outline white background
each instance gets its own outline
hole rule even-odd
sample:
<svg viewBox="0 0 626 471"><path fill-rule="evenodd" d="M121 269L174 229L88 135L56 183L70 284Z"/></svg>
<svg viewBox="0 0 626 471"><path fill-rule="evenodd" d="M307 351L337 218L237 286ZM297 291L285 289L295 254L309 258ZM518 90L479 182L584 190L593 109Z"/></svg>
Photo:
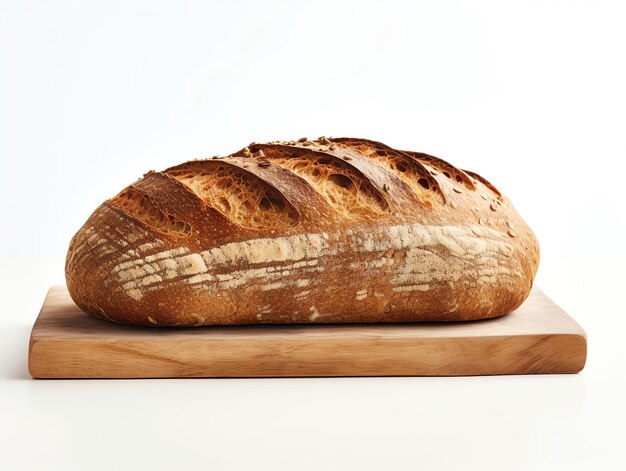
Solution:
<svg viewBox="0 0 626 471"><path fill-rule="evenodd" d="M626 4L618 1L436 2L24 2L1 0L0 5L0 291L0 469L192 469L196 468L373 469L624 469L626 310L624 305L626 140ZM580 375L536 377L95 381L37 381L29 379L26 366L28 334L48 286L64 282L63 265L69 239L96 206L150 169L160 169L193 158L233 152L251 142L321 135L367 137L396 147L431 153L485 176L510 198L538 236L543 254L537 284L581 323L590 338L587 368Z"/></svg>

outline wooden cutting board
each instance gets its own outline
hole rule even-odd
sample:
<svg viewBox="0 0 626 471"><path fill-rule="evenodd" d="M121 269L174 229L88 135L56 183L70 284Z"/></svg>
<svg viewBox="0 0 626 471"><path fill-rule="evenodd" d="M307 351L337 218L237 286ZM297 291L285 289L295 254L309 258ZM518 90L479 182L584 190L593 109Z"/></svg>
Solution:
<svg viewBox="0 0 626 471"><path fill-rule="evenodd" d="M552 373L577 373L584 367L586 359L586 335L577 323L535 287L522 307L509 315L496 319L462 323L301 325L180 328L149 328L119 325L96 319L84 314L72 301L65 287L58 286L50 290L32 330L29 352L29 371L34 378L114 378L308 376L439 376Z"/></svg>

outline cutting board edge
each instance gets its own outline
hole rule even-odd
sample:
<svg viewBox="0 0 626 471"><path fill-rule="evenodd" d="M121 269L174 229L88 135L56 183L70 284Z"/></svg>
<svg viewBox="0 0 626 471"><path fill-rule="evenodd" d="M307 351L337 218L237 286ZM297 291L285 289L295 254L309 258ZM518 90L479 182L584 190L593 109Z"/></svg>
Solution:
<svg viewBox="0 0 626 471"><path fill-rule="evenodd" d="M70 357L59 355L58 351L71 351L76 348L77 342L73 340L31 340L29 356L29 371L32 377L39 379L85 378L120 379L143 378L297 377L440 376L514 375L533 374L577 374L585 367L587 355L587 341L585 337L577 334L531 334L515 336L465 338L459 343L459 347L471 351L489 345L495 346L502 338L508 338L508 346L515 342L526 346L521 351L532 360L526 367L506 367L507 363L515 364L521 352L516 350L507 355L502 353L490 356L488 363L480 360L466 361L467 356L461 355L457 363L434 362L428 365L404 359L403 366L390 369L388 365L395 358L382 357L365 367L356 367L353 362L370 361L366 358L350 358L327 355L324 368L314 362L317 348L342 351L342 346L318 344L312 349L300 349L299 356L281 356L273 353L257 356L253 354L236 357L215 359L208 357L201 363L191 361L183 355L172 354L160 358L155 352L143 367L138 367L136 359L145 363L144 352L136 358L129 358L132 366L109 363L111 354L107 349L127 351L126 341L95 342L90 340L81 342L80 354ZM423 339L416 344L412 339L410 349L416 354L411 356L418 360L420 350L432 351L448 342L444 338ZM211 347L204 339L190 340L188 347L195 353ZM232 363L255 364L253 368L234 374L227 373ZM349 346L359 351L368 351L367 356L376 355L374 351L366 347L366 341L355 341L356 345ZM250 346L251 350L271 352L271 341L266 340L267 345ZM154 352L161 350L161 345L155 341ZM170 374L154 373L155 370L170 371ZM302 357L306 358L304 366L299 366ZM396 351L406 346L396 344ZM141 347L150 350L149 342ZM177 365L187 365L181 371ZM56 369L49 368L51 363L56 365ZM88 364L86 358L90 358L92 362ZM399 344L408 342L394 341Z"/></svg>

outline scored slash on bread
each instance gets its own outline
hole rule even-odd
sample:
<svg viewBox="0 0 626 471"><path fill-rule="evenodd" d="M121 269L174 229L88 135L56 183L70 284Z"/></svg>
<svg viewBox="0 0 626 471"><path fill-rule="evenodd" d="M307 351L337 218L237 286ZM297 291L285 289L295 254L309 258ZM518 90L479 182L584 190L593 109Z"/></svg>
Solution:
<svg viewBox="0 0 626 471"><path fill-rule="evenodd" d="M529 294L538 265L539 249L535 236L510 203L490 182L473 172L461 170L441 159L425 154L403 151L367 139L322 137L316 140L278 141L262 144L253 143L230 156L190 161L161 172L150 172L97 209L71 241L66 264L67 287L74 301L88 313L111 321L152 326L177 326L266 323L455 321L497 317L517 308Z"/></svg>

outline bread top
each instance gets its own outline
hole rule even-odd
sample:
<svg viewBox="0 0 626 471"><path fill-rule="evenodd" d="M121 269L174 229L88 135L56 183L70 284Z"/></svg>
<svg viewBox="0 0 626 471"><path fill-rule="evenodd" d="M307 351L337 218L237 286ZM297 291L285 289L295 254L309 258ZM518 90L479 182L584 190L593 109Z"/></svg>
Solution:
<svg viewBox="0 0 626 471"><path fill-rule="evenodd" d="M104 204L126 216L161 239L198 251L214 245L270 235L278 237L309 232L335 232L362 225L372 226L421 223L427 225L481 225L499 230L512 238L520 237L529 250L534 237L508 201L493 185L476 173L459 169L441 159L427 154L397 150L378 142L365 139L322 137L316 140L278 141L262 144L254 143L228 156L187 162L159 172L151 171Z"/></svg>

